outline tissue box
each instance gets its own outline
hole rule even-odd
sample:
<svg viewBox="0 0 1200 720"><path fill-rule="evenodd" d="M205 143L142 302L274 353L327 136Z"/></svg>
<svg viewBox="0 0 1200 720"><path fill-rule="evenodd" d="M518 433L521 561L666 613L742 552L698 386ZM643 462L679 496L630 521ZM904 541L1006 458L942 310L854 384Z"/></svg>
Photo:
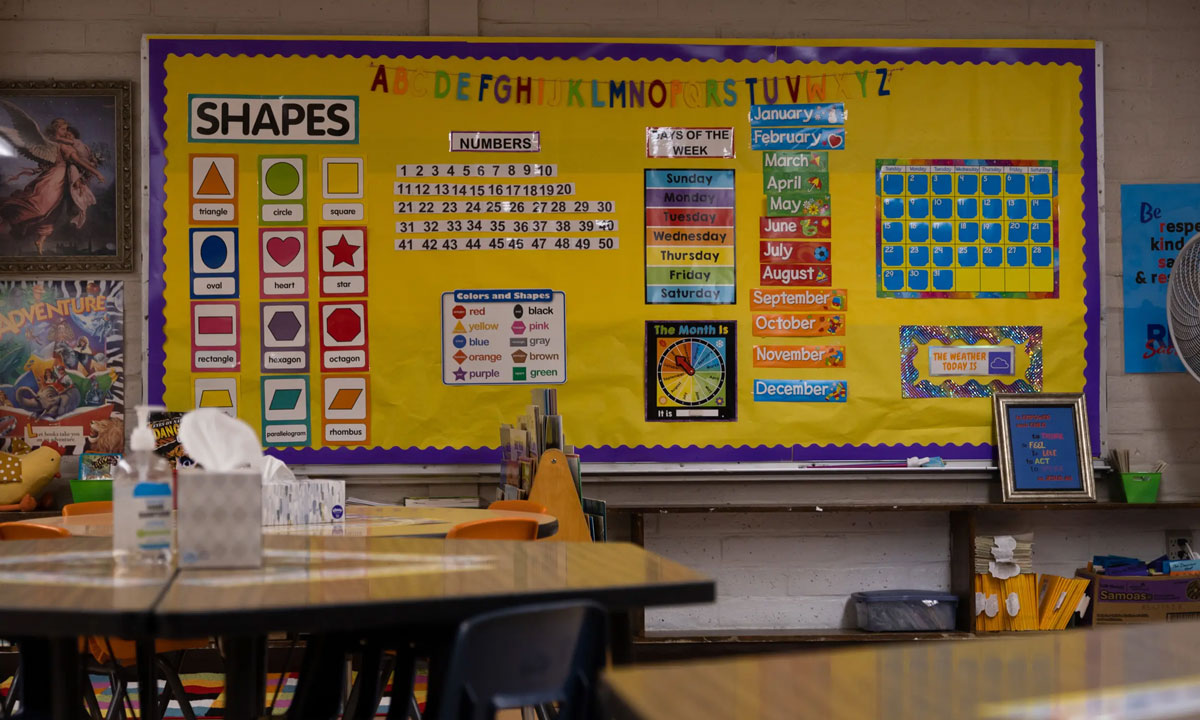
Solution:
<svg viewBox="0 0 1200 720"><path fill-rule="evenodd" d="M196 469L179 469L177 481L177 545L178 563L181 568L225 568L258 567L262 565L262 490L261 475L256 472L213 472Z"/></svg>
<svg viewBox="0 0 1200 720"><path fill-rule="evenodd" d="M267 481L262 484L262 525L304 525L340 521L344 517L345 497L345 482L340 480L298 480L294 481Z"/></svg>

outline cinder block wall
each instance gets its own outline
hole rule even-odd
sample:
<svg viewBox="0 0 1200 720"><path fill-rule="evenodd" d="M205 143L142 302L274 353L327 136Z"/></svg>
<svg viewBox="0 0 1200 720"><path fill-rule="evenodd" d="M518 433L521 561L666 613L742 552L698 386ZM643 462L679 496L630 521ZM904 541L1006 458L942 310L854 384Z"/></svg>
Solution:
<svg viewBox="0 0 1200 720"><path fill-rule="evenodd" d="M1163 493L1176 498L1200 495L1200 385L1184 375L1122 375L1119 186L1124 183L1199 181L1200 53L1200 3L1193 0L895 0L788 1L659 0L235 0L0 0L0 77L8 79L139 78L139 39L142 33L479 34L494 36L579 36L810 38L1089 38L1105 42L1104 90L1106 247L1105 312L1108 339L1105 356L1109 393L1107 438L1110 444L1139 449L1141 463L1163 459L1173 464ZM646 521L648 547L715 574L721 584L719 604L647 614L648 627L673 629L834 627L849 622L845 598L854 589L911 586L945 587L948 582L946 517L934 513L801 515L667 516ZM1161 545L1160 519L1147 515L1073 513L1022 518L1019 522L1039 533L1048 570L1064 572L1096 551L1154 555ZM140 276L134 273L127 295L128 357L137 358L142 344ZM138 397L142 387L139 367L128 368L129 397ZM1175 527L1194 524L1186 517L1179 517Z"/></svg>

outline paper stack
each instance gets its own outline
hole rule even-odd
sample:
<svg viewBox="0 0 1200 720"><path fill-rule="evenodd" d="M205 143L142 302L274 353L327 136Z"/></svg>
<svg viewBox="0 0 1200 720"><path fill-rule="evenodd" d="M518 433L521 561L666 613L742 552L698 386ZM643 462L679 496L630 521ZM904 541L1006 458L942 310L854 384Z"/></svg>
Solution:
<svg viewBox="0 0 1200 720"><path fill-rule="evenodd" d="M1074 611L1086 609L1086 602L1082 602L1090 581L1086 578L1067 578L1050 575L1042 575L1039 582L1040 597L1038 611L1040 630L1061 630L1066 628Z"/></svg>
<svg viewBox="0 0 1200 720"><path fill-rule="evenodd" d="M1033 573L1032 534L1018 535L977 536L975 544L975 630L985 632L1038 630L1039 626L1037 581Z"/></svg>

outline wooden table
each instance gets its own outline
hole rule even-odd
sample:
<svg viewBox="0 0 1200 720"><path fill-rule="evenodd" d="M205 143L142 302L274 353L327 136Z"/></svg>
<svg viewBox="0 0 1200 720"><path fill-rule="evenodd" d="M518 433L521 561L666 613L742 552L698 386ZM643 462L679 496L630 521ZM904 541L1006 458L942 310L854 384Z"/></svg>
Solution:
<svg viewBox="0 0 1200 720"><path fill-rule="evenodd" d="M1017 633L997 639L928 643L787 655L752 656L733 659L615 669L606 674L603 692L610 716L625 720L695 720L749 718L788 720L799 717L855 719L1002 718L1052 718L1059 720L1094 718L1179 718L1200 716L1200 624L1136 625L1044 633Z"/></svg>
<svg viewBox="0 0 1200 720"><path fill-rule="evenodd" d="M539 538L550 537L558 531L558 520L551 515L513 511L463 508L381 506L349 505L341 522L285 526L264 526L264 534L319 536L378 537L444 537L455 524L489 518L513 517L536 518L539 522ZM32 519L27 522L67 528L74 536L101 537L112 537L112 513L98 513L65 517L61 516Z"/></svg>
<svg viewBox="0 0 1200 720"><path fill-rule="evenodd" d="M223 636L228 661L226 714L230 718L254 718L263 707L264 637L269 631L313 632L293 706L304 719L336 717L344 652L368 645L372 653L399 646L417 632L435 644L446 640L459 622L479 612L544 601L593 599L616 616L647 606L711 602L715 597L714 581L628 543L545 543L365 537L317 537L273 535L264 538L264 567L244 570L182 570L143 587L103 589L113 578L111 562L100 557L111 548L107 540L87 537L0 544L2 554L35 555L12 567L37 567L0 585L0 634L62 638L84 633L116 634L147 641L155 637ZM83 705L75 701L61 711L74 713Z"/></svg>
<svg viewBox="0 0 1200 720"><path fill-rule="evenodd" d="M176 572L168 566L115 573L110 540L93 538L21 541L0 542L0 635L18 643L25 681L22 696L25 718L75 718L83 706L78 649L78 636L97 635L147 638L153 632L152 610ZM139 681L150 687L150 665L139 664Z"/></svg>

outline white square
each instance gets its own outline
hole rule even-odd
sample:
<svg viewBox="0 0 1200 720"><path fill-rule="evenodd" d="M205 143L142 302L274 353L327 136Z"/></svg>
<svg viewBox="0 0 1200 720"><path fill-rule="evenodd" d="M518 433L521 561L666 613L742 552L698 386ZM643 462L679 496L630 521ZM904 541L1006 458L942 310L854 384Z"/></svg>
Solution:
<svg viewBox="0 0 1200 720"><path fill-rule="evenodd" d="M271 304L262 306L262 323L263 343L264 347L273 348L306 347L308 335L307 330L307 306L303 304L289 305L279 305ZM275 324L279 323L283 323L281 335L277 335ZM288 314L296 318L296 322L289 321ZM289 338L287 334L294 332Z"/></svg>
<svg viewBox="0 0 1200 720"><path fill-rule="evenodd" d="M321 233L321 267L324 272L343 273L356 273L366 271L366 248L365 231L360 228L322 228Z"/></svg>
<svg viewBox="0 0 1200 720"><path fill-rule="evenodd" d="M209 407L219 410L232 417L238 417L237 405L238 403L237 378L201 378L194 381L194 408Z"/></svg>
<svg viewBox="0 0 1200 720"><path fill-rule="evenodd" d="M198 201L227 200L235 198L236 192L236 159L232 156L192 156L191 164L192 197Z"/></svg>
<svg viewBox="0 0 1200 720"><path fill-rule="evenodd" d="M273 422L282 421L302 421L308 419L309 401L307 396L308 384L305 378L290 378L268 378L263 381L263 394L264 420ZM291 399L296 391L300 391L293 406L286 402L281 403L289 406L272 409L273 404L276 404L276 394L282 391L287 394L279 400L284 401Z"/></svg>
<svg viewBox="0 0 1200 720"><path fill-rule="evenodd" d="M198 275L215 274L231 274L237 272L237 234L235 230L227 229L193 229L191 233L191 268L193 273Z"/></svg>
<svg viewBox="0 0 1200 720"><path fill-rule="evenodd" d="M304 273L306 263L306 228L288 228L263 231L261 235L261 252L263 273L270 274Z"/></svg>
<svg viewBox="0 0 1200 720"><path fill-rule="evenodd" d="M260 162L260 194L263 201L298 200L304 199L305 177L303 157L261 157Z"/></svg>
<svg viewBox="0 0 1200 720"><path fill-rule="evenodd" d="M322 159L322 193L324 198L333 199L352 199L363 198L363 184L364 178L362 158L338 157L327 157ZM335 192L330 190L329 178L331 165L341 166L340 170L346 173L345 166L354 165L353 171L357 174L357 192Z"/></svg>
<svg viewBox="0 0 1200 720"><path fill-rule="evenodd" d="M193 307L192 328L193 342L196 347L227 348L238 345L238 305L230 303L195 303Z"/></svg>
<svg viewBox="0 0 1200 720"><path fill-rule="evenodd" d="M366 336L366 310L363 304L328 304L321 307L321 325L323 336L322 344L327 347L355 347L364 345ZM358 326L355 328L345 325L350 316L344 311L348 310L358 316ZM336 327L330 328L331 317L335 321Z"/></svg>
<svg viewBox="0 0 1200 720"><path fill-rule="evenodd" d="M324 415L327 420L365 420L367 416L367 378L355 377L325 377L324 382Z"/></svg>

